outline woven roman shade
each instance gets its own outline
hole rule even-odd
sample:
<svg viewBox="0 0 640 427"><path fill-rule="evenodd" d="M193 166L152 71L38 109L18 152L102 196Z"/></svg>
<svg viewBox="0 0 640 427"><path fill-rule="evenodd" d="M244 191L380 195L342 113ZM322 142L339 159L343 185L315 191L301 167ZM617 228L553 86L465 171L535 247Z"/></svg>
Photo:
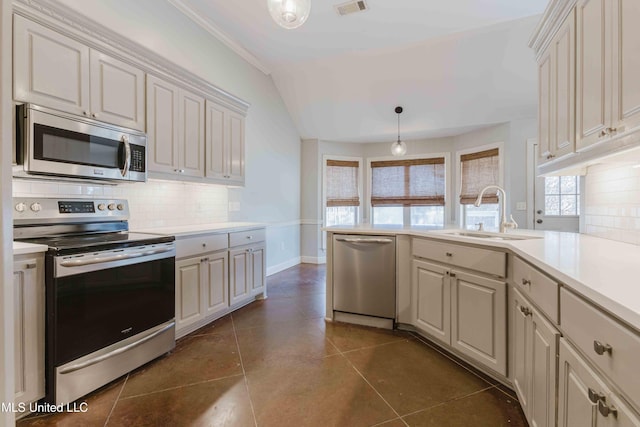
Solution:
<svg viewBox="0 0 640 427"><path fill-rule="evenodd" d="M360 202L358 188L358 169L359 165L358 161L327 160L326 169L326 207L345 206L359 206Z"/></svg>
<svg viewBox="0 0 640 427"><path fill-rule="evenodd" d="M377 161L371 163L372 176L371 191L371 206L390 205L413 206L443 206L445 202L445 158L429 158L424 159Z"/></svg>
<svg viewBox="0 0 640 427"><path fill-rule="evenodd" d="M462 155L461 158L461 181L460 204L473 204L484 187L499 184L499 148ZM483 197L482 203L498 203L497 191L488 190Z"/></svg>

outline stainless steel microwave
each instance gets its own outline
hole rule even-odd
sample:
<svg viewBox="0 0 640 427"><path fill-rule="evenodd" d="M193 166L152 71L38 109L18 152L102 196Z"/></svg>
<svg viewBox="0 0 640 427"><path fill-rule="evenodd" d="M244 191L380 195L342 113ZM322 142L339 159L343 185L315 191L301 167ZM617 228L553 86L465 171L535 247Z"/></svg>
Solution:
<svg viewBox="0 0 640 427"><path fill-rule="evenodd" d="M31 104L23 104L16 108L16 161L22 167L14 168L14 176L35 175L57 176L96 180L140 182L146 181L146 134L135 130L116 126L90 119Z"/></svg>

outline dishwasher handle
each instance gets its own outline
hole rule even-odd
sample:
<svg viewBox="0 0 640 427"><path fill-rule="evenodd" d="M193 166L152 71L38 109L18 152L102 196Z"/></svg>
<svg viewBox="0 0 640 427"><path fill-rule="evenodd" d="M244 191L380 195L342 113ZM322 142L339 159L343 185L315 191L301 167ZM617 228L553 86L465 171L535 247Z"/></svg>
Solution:
<svg viewBox="0 0 640 427"><path fill-rule="evenodd" d="M336 242L337 241L352 243L377 243L381 244L386 243L393 243L393 239L381 238L374 238L376 239L368 238L336 238Z"/></svg>

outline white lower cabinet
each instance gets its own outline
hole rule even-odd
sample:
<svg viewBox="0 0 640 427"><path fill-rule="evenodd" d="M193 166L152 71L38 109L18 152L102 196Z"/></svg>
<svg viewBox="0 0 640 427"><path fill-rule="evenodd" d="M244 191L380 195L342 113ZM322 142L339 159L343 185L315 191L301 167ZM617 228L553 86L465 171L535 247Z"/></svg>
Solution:
<svg viewBox="0 0 640 427"><path fill-rule="evenodd" d="M231 305L241 302L248 297L254 296L264 291L265 275L265 247L263 243L231 249L229 252L230 268L230 298Z"/></svg>
<svg viewBox="0 0 640 427"><path fill-rule="evenodd" d="M557 375L556 360L560 333L553 325L546 321L537 309L517 290L512 288L510 300L511 308L510 326L512 330L512 350L511 367L513 375L513 385L518 397L524 413L531 426L548 427L555 427L556 417L556 383Z"/></svg>
<svg viewBox="0 0 640 427"><path fill-rule="evenodd" d="M506 283L493 277L471 273L461 269L422 259L424 255L435 257L442 250L444 259L455 259L459 257L461 263L469 264L469 260L482 258L491 260L492 271L504 275L506 254L479 248L476 257L475 248L449 244L440 247L438 242L421 239L414 239L413 246L412 275L413 325L424 333L502 375L507 375L506 307ZM477 266L487 267L481 263Z"/></svg>
<svg viewBox="0 0 640 427"><path fill-rule="evenodd" d="M227 250L210 253L197 257L180 260L176 262L176 327L179 331L192 324L226 309L229 305L228 290L228 276L227 271L228 259Z"/></svg>
<svg viewBox="0 0 640 427"><path fill-rule="evenodd" d="M633 412L605 383L601 377L592 370L584 360L565 338L561 338L559 353L559 384L558 407L558 427L581 427L585 426L596 427L625 427L640 426L640 420ZM637 371L630 367L630 375L637 375Z"/></svg>
<svg viewBox="0 0 640 427"><path fill-rule="evenodd" d="M15 343L14 352L15 374L15 404L25 404L27 408L30 402L34 402L45 396L44 366L45 322L44 316L45 308L44 259L42 254L19 255L14 257L13 272L14 302L14 311L15 315L14 324Z"/></svg>

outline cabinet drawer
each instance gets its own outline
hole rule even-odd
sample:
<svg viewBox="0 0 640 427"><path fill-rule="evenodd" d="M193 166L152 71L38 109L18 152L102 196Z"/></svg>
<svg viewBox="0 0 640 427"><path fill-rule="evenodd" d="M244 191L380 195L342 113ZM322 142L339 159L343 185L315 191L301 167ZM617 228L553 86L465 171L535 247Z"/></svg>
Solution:
<svg viewBox="0 0 640 427"><path fill-rule="evenodd" d="M640 377L637 372L638 355L640 354L640 336L621 324L616 320L562 287L560 292L561 312L561 327L566 336L579 348L621 389L634 404L640 405ZM602 345L610 350L603 349Z"/></svg>
<svg viewBox="0 0 640 427"><path fill-rule="evenodd" d="M251 230L229 233L229 246L232 247L260 242L265 240L265 229L255 229Z"/></svg>
<svg viewBox="0 0 640 427"><path fill-rule="evenodd" d="M534 303L557 325L559 321L558 306L558 294L559 284L551 278L536 269L517 257L512 257L514 286L525 292Z"/></svg>
<svg viewBox="0 0 640 427"><path fill-rule="evenodd" d="M476 248L425 239L413 239L412 250L412 255L417 257L429 259L444 263L450 264L465 268L482 272L500 277L505 277L506 269L506 254L502 252L498 252L486 249Z"/></svg>
<svg viewBox="0 0 640 427"><path fill-rule="evenodd" d="M222 233L220 234L210 234L176 240L176 258L181 258L198 255L203 253L226 249L228 248L228 237L227 233Z"/></svg>

